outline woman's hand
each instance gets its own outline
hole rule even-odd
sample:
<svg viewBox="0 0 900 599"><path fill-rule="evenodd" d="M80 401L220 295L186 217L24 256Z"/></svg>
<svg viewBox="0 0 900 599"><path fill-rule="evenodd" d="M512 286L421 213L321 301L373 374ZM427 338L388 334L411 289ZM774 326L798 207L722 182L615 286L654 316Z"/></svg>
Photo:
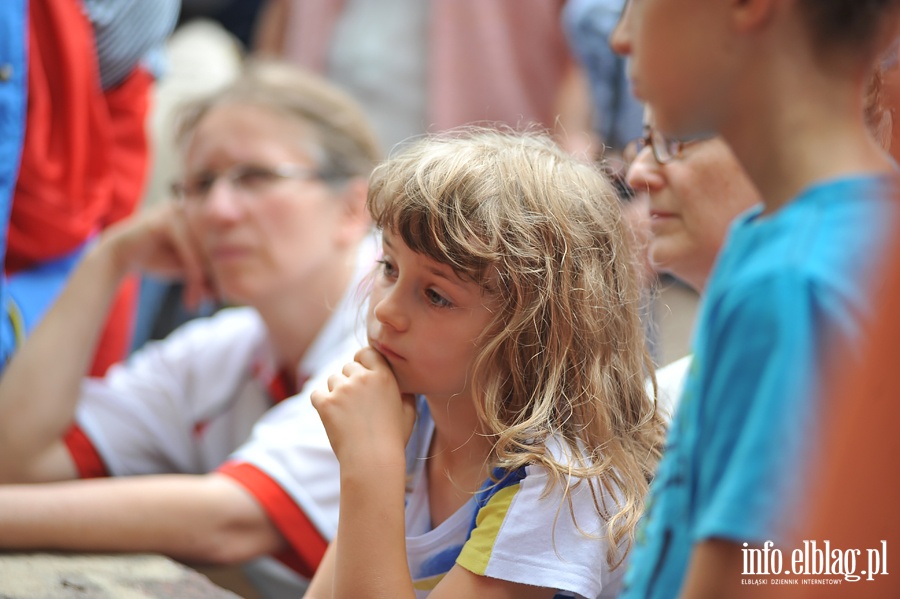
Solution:
<svg viewBox="0 0 900 599"><path fill-rule="evenodd" d="M195 235L191 232L181 206L171 202L166 202L139 215L117 223L103 234L98 250L108 252L113 258L122 275L134 271L140 271L168 278L181 279L185 285L185 304L193 308L206 297L213 296L214 292L204 264L203 256Z"/></svg>
<svg viewBox="0 0 900 599"><path fill-rule="evenodd" d="M345 365L340 374L333 375L327 380L328 391L317 390L312 393L312 402L322 418L330 441L343 469L349 465L385 465L396 462L402 466L405 462L405 447L410 437L415 420L415 399L413 395L401 393L389 363L375 350L368 346L356 353L354 361Z"/></svg>

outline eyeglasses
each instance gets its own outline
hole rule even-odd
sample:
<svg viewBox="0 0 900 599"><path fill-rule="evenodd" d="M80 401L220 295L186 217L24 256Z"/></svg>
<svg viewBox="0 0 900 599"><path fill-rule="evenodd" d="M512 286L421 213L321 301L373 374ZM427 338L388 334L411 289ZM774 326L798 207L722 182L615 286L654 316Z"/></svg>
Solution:
<svg viewBox="0 0 900 599"><path fill-rule="evenodd" d="M223 177L235 192L248 196L259 195L280 182L287 180L301 180L324 179L323 174L309 167L290 164L285 164L268 167L248 164L237 164L221 172L204 172L181 181L173 182L171 188L174 197L185 204L198 206L203 203L218 180Z"/></svg>
<svg viewBox="0 0 900 599"><path fill-rule="evenodd" d="M626 162L632 162L645 147L650 146L656 161L662 165L667 164L681 157L685 148L699 140L684 141L667 139L664 135L650 125L644 125L644 136L634 140L627 145L623 153Z"/></svg>

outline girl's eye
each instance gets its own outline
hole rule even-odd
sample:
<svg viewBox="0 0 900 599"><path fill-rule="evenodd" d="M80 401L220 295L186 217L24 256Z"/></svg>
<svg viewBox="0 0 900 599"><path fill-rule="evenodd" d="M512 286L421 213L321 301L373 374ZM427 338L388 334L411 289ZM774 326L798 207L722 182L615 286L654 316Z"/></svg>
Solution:
<svg viewBox="0 0 900 599"><path fill-rule="evenodd" d="M425 294L429 301L433 306L443 308L452 306L451 302L435 291L431 289L426 289Z"/></svg>
<svg viewBox="0 0 900 599"><path fill-rule="evenodd" d="M377 262L381 265L382 274L387 277L391 278L396 276L396 271L392 263L385 259L382 259Z"/></svg>

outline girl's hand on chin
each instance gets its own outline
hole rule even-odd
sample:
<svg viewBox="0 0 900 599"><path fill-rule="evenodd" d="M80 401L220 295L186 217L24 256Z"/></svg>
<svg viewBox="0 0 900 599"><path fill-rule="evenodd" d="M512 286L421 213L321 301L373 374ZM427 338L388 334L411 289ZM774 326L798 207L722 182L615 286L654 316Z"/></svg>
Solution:
<svg viewBox="0 0 900 599"><path fill-rule="evenodd" d="M405 447L410 437L415 420L415 397L411 394L401 394L395 377L387 361L373 348L367 347L356 353L354 361L345 365L341 373L330 376L327 381L327 390L316 389L310 397L321 418L333 449L343 468L349 465L368 465L396 463L405 469Z"/></svg>

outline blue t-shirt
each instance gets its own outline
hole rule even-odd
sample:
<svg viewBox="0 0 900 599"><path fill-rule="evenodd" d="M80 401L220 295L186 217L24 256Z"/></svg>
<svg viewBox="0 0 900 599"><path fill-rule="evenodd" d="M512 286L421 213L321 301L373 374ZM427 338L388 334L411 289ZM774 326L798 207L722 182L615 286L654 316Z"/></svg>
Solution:
<svg viewBox="0 0 900 599"><path fill-rule="evenodd" d="M816 427L817 401L827 370L828 349L851 349L859 339L862 324L871 314L872 276L880 262L896 210L887 178L851 177L814 185L772 215L763 216L759 207L740 217L734 224L713 273L704 298L694 342L694 360L653 486L646 514L640 526L622 597L675 597L682 586L694 544L713 538L758 545L769 539L777 543L798 483L804 475L804 452Z"/></svg>

